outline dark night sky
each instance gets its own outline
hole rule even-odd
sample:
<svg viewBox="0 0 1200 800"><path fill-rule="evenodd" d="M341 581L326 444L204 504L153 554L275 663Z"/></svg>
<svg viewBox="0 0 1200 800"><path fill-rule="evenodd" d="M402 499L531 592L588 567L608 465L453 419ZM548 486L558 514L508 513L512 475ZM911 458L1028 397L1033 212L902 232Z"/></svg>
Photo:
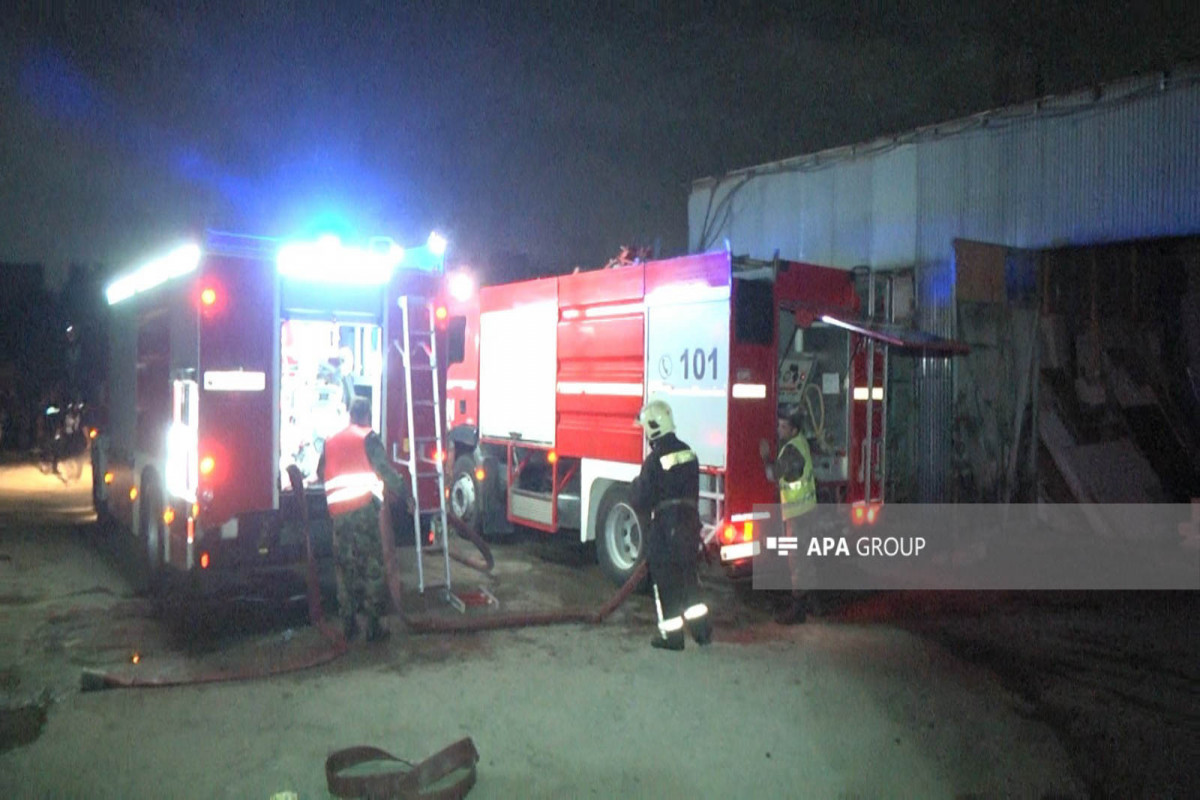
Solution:
<svg viewBox="0 0 1200 800"><path fill-rule="evenodd" d="M198 224L279 236L330 227L351 235L391 234L403 243L421 240L435 226L450 234L454 261L484 264L521 252L546 269L603 263L623 242L650 244L659 236L667 253L685 249L687 184L697 177L893 132L1033 97L1197 60L1200 26L1193 2L1022 2L856 3L824 0L767 8L745 3L635 4L619 11L589 3L438 2L432 3L199 0L195 2L26 2L0 22L0 261L41 261L55 273L71 260L122 264L155 253Z"/></svg>

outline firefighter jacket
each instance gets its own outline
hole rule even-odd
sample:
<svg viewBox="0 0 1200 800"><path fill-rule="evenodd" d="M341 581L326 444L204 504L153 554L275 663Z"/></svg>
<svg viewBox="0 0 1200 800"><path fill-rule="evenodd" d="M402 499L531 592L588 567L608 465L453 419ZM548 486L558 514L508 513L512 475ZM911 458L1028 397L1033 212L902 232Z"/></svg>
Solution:
<svg viewBox="0 0 1200 800"><path fill-rule="evenodd" d="M784 444L777 459L774 472L780 490L781 515L784 520L795 518L812 511L816 504L816 486L810 448L806 438L801 433Z"/></svg>
<svg viewBox="0 0 1200 800"><path fill-rule="evenodd" d="M326 441L324 449L324 486L328 508L331 516L339 516L359 509L369 504L372 497L382 500L383 482L377 474L367 454L366 439L372 432L370 428L351 425Z"/></svg>
<svg viewBox="0 0 1200 800"><path fill-rule="evenodd" d="M652 528L676 528L680 526L694 529L694 533L699 533L698 501L699 497L699 461L694 451L672 433L662 436L652 444L651 451L643 463L641 472L632 485L632 504L640 511L650 515L653 523Z"/></svg>

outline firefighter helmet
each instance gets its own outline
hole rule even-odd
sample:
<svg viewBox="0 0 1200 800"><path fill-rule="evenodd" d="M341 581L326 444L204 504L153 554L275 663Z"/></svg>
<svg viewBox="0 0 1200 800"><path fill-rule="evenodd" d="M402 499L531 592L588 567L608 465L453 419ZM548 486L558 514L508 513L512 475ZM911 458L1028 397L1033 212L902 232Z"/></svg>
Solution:
<svg viewBox="0 0 1200 800"><path fill-rule="evenodd" d="M637 424L643 427L649 440L653 442L663 435L675 432L675 424L670 406L662 400L653 400L645 405L641 410L637 419Z"/></svg>

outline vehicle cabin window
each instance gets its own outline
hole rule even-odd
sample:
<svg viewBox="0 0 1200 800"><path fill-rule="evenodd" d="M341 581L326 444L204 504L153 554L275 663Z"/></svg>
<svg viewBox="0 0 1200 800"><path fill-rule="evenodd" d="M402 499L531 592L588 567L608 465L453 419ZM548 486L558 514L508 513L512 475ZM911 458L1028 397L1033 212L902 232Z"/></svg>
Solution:
<svg viewBox="0 0 1200 800"><path fill-rule="evenodd" d="M735 341L743 344L770 345L774 340L775 315L774 310L773 285L769 281L734 279L734 315Z"/></svg>
<svg viewBox="0 0 1200 800"><path fill-rule="evenodd" d="M454 316L448 320L448 364L455 364L465 361L466 335L466 316Z"/></svg>

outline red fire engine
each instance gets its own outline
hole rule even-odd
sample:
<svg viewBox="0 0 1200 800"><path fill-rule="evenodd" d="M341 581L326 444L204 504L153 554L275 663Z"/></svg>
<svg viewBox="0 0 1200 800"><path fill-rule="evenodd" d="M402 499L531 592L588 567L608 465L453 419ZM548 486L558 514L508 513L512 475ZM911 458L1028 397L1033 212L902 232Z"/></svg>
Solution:
<svg viewBox="0 0 1200 800"><path fill-rule="evenodd" d="M382 237L360 247L346 246L332 236L302 243L210 232L202 243L190 243L117 279L107 288L112 332L108 382L110 411L96 493L99 510L114 517L138 542L153 573L168 568L238 575L300 559L301 539L285 537L279 511L293 493L285 471L295 463L304 475L307 502L324 508L316 470L324 439L346 425L346 400L359 395L372 401L373 422L397 464L406 467L416 443L437 441L437 381L415 384L403 351L423 334L433 347L434 315L428 300L442 291L444 241L435 235L423 246L407 250ZM428 514L439 505L441 488L422 476L419 506ZM410 414L409 395L430 409L427 419Z"/></svg>
<svg viewBox="0 0 1200 800"><path fill-rule="evenodd" d="M643 435L632 422L643 403L656 398L670 402L680 437L698 453L702 466L701 507L705 540L732 573L743 573L758 550L763 513L754 506L778 502L777 488L765 478L759 442L775 445L777 409L809 408L816 475L823 500L844 503L857 523L872 522L883 500L886 349L875 343L907 344L881 326L859 321L861 304L852 272L792 262L757 262L715 252L488 287L468 298L448 301L447 425L453 454L449 507L456 516L486 534L502 534L516 524L548 532L578 529L581 542L596 540L599 563L614 581L623 582L644 555L643 522L631 507L629 486L644 456Z"/></svg>

